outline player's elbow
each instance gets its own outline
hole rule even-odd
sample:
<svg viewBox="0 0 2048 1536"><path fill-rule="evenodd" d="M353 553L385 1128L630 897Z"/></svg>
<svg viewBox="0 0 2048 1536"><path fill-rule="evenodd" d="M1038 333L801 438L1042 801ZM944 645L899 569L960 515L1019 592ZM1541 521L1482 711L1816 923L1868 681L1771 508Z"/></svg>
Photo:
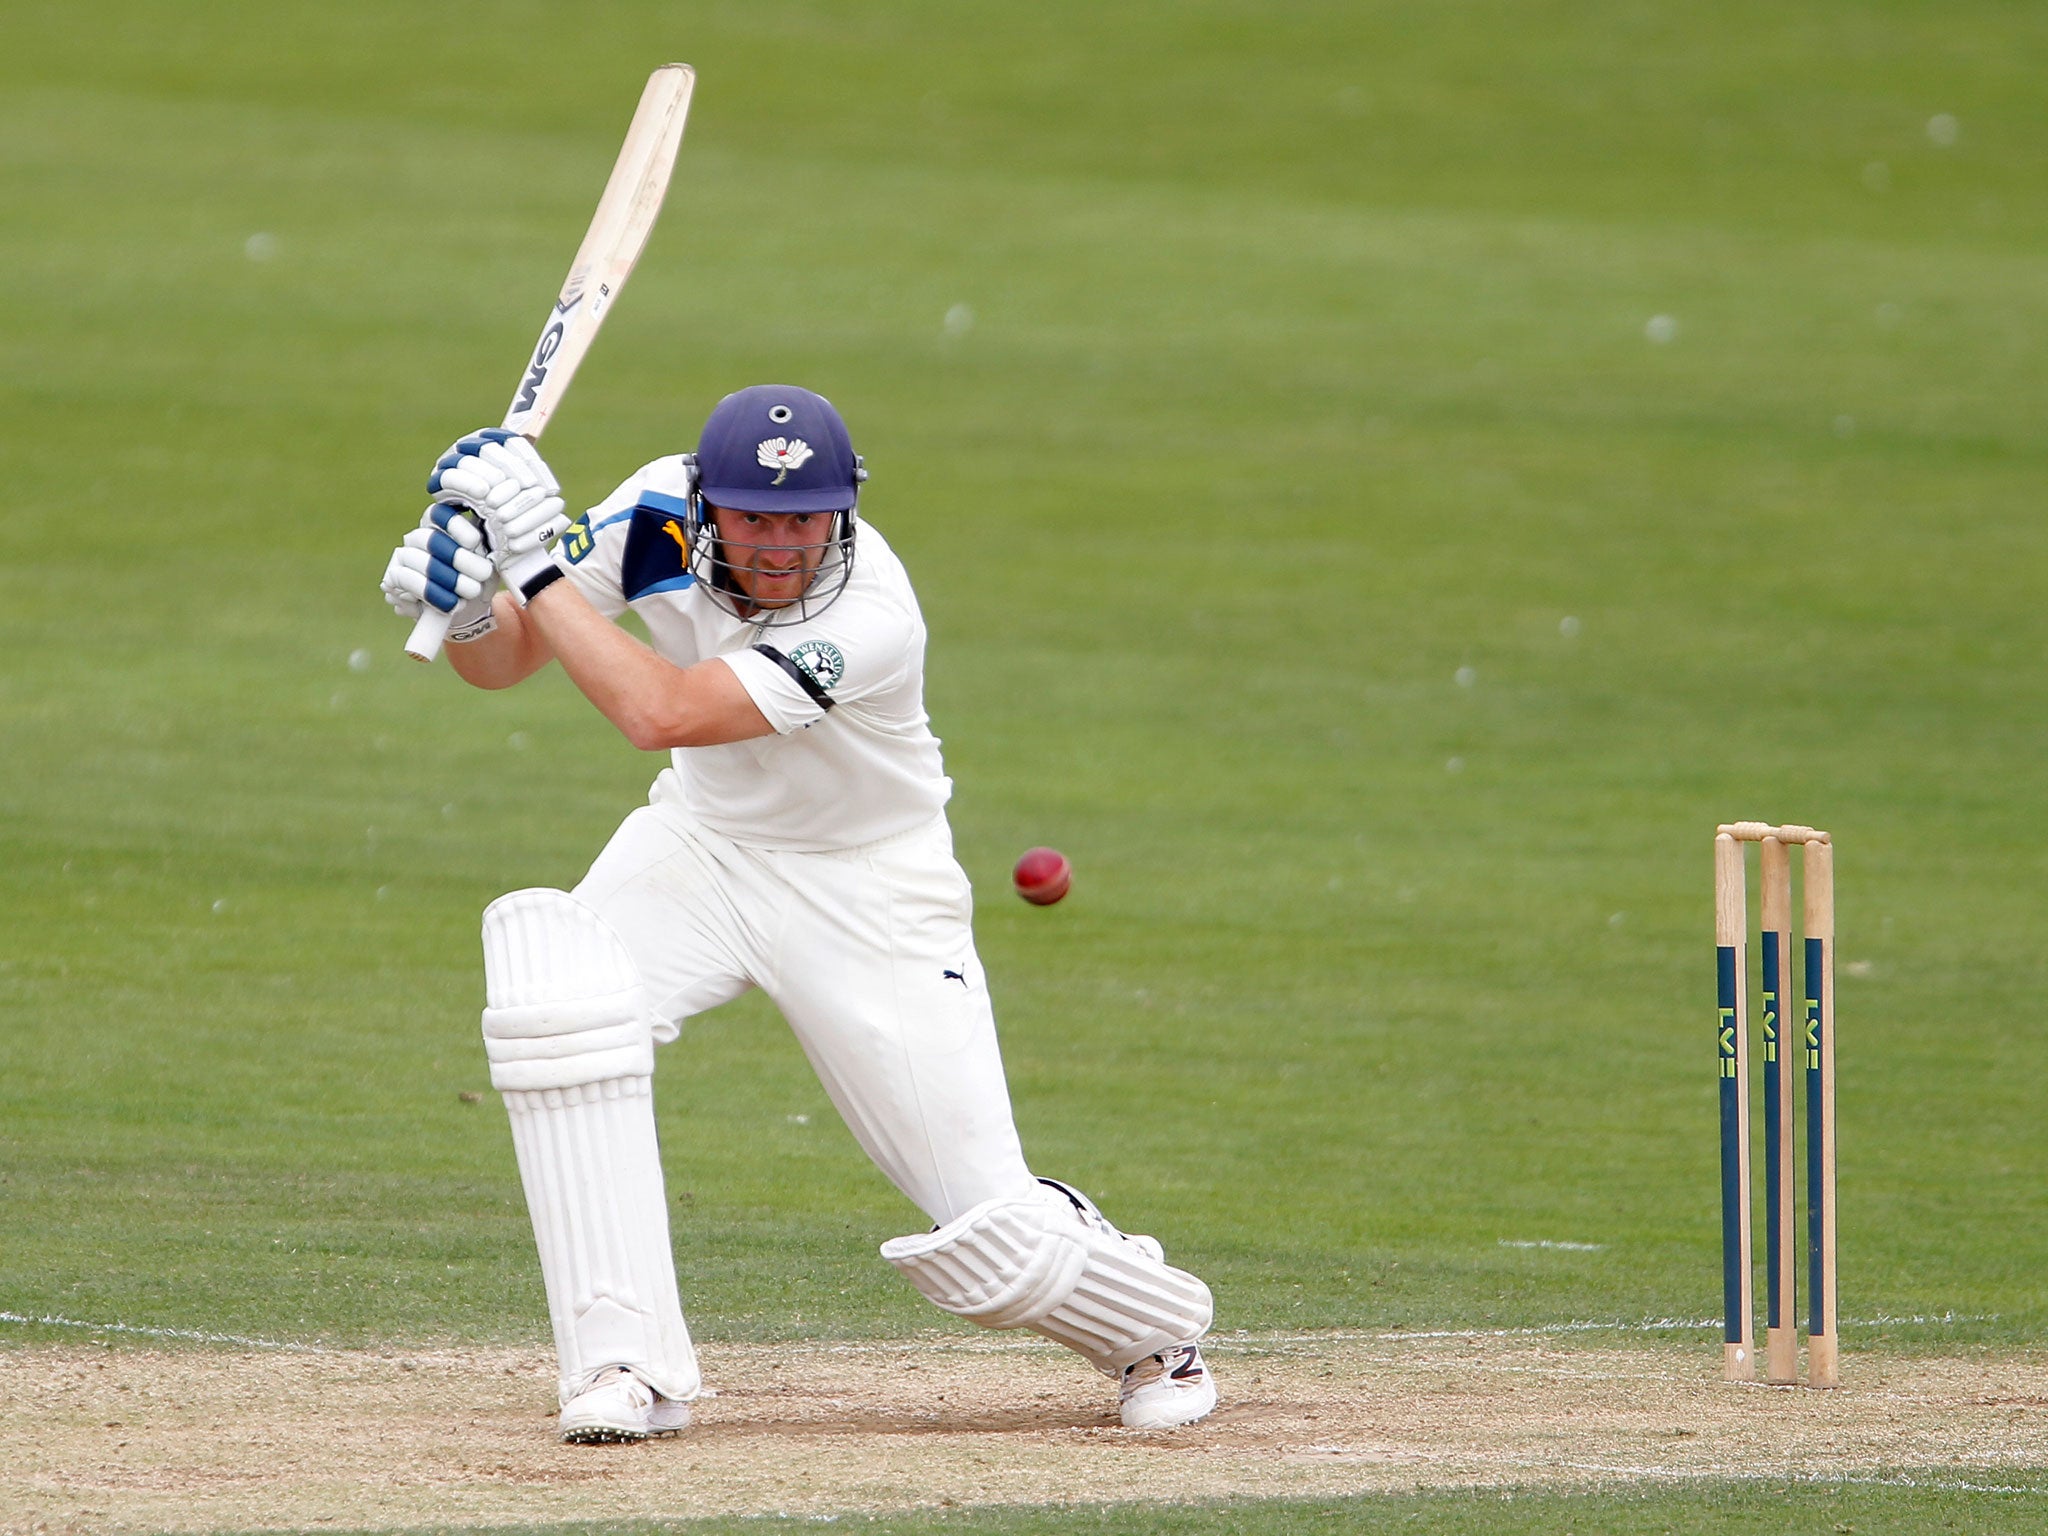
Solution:
<svg viewBox="0 0 2048 1536"><path fill-rule="evenodd" d="M615 723L630 742L641 751L653 751L712 744L716 738L707 733L704 722L685 710L654 708L640 708L629 712Z"/></svg>
<svg viewBox="0 0 2048 1536"><path fill-rule="evenodd" d="M721 745L769 734L773 729L749 701L744 710L719 707L719 701L664 700L629 711L614 720L616 725L637 748L648 751Z"/></svg>
<svg viewBox="0 0 2048 1536"><path fill-rule="evenodd" d="M600 707L634 746L648 751L726 744L772 733L773 727L724 662L705 662L678 675L663 675L658 686L622 689Z"/></svg>
<svg viewBox="0 0 2048 1536"><path fill-rule="evenodd" d="M614 724L635 748L642 751L660 751L679 744L672 739L672 728L660 715L644 710L633 710L614 717Z"/></svg>

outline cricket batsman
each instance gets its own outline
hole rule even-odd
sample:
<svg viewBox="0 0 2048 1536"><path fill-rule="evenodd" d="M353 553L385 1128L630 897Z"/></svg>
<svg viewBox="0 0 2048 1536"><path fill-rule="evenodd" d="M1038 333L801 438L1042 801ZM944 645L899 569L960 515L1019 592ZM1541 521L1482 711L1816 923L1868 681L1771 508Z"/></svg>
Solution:
<svg viewBox="0 0 2048 1536"><path fill-rule="evenodd" d="M1032 1174L1014 1125L986 981L972 941L970 884L955 860L944 808L952 790L922 703L926 630L903 563L857 509L866 470L835 407L807 389L762 384L725 397L708 417L695 452L654 459L572 523L555 479L529 440L493 427L458 440L430 476L433 503L387 564L383 592L409 624L428 606L449 613L452 669L480 689L514 686L554 661L634 746L672 756L574 890L526 889L498 898L483 915L485 1052L506 1107L541 1264L558 1357L562 1439L586 1443L648 1439L686 1427L701 1378L676 1285L651 1096L655 1045L675 1040L685 1020L758 986L782 1012L857 1143L934 1226L882 1244L881 1255L938 1307L991 1328L1028 1328L1060 1343L1119 1383L1121 1421L1132 1429L1173 1429L1209 1414L1217 1394L1199 1347L1213 1315L1204 1282L1168 1263L1154 1238L1120 1233L1079 1190ZM612 623L630 607L646 624L650 645Z"/></svg>

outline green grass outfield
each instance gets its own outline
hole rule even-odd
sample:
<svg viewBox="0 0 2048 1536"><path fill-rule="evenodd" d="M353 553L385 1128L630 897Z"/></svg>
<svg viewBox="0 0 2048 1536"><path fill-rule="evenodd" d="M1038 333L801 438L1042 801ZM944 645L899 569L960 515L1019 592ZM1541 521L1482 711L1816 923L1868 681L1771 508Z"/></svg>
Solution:
<svg viewBox="0 0 2048 1536"><path fill-rule="evenodd" d="M1604 1496L1549 1492L1450 1492L1231 1505L1111 1506L1054 1510L947 1510L915 1515L851 1516L837 1522L872 1536L923 1536L936 1531L1003 1536L1126 1536L1139 1529L1160 1536L1333 1536L1337 1533L1396 1533L1400 1536L1516 1536L1529 1531L1586 1531L1611 1536L1778 1536L1788 1530L1877 1532L1892 1536L1920 1533L2033 1531L2048 1479L2029 1474L1982 1493L1895 1481L1876 1485L1711 1484L1684 1490L1659 1489ZM762 1517L713 1521L596 1523L553 1528L553 1536L775 1536L820 1530L819 1518ZM531 1536L532 1527L432 1529L471 1536Z"/></svg>
<svg viewBox="0 0 2048 1536"><path fill-rule="evenodd" d="M789 377L834 396L875 472L864 506L917 576L933 638L929 682L1027 1146L1211 1279L1223 1328L1506 1329L1718 1316L1709 835L1716 820L1760 815L1828 826L1839 842L1841 1246L1845 1352L2012 1348L2048 1333L2048 618L2045 12L1998 3L1229 5L14 5L0 68L0 466L7 548L0 585L0 1312L142 1328L331 1342L539 1339L543 1304L504 1126L477 1045L479 910L505 888L573 881L653 773L559 678L489 698L405 661L374 582L445 442L497 414L590 211L645 70L684 57L703 75L666 220L546 443L570 494L592 500L641 459L683 446L725 389ZM747 1002L697 1022L662 1056L660 1104L686 1298L705 1337L891 1336L933 1321L873 1248L919 1220L858 1155L769 1010ZM1075 895L1041 912L1003 891L1010 859L1040 841L1074 857ZM1839 1495L1906 1529L1932 1495L1863 1487ZM1281 1515L1223 1511L1125 1528L1219 1531Z"/></svg>

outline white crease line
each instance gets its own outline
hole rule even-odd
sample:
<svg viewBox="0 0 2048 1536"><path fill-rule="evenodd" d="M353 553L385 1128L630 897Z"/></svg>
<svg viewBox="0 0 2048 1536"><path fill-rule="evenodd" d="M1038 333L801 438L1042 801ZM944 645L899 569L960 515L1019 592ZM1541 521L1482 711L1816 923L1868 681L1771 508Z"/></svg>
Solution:
<svg viewBox="0 0 2048 1536"><path fill-rule="evenodd" d="M1602 1478L1632 1477L1673 1481L1692 1481L1740 1474L1724 1473L1712 1468L1692 1469L1688 1468L1594 1463L1566 1461L1552 1463L1517 1458L1507 1464L1523 1468L1557 1465L1573 1471L1592 1473Z"/></svg>
<svg viewBox="0 0 2048 1536"><path fill-rule="evenodd" d="M1252 1345L1284 1343L1429 1341L1434 1340L1536 1337L1588 1332L1661 1332L1718 1329L1722 1326L1718 1319L1648 1319L1638 1322L1602 1321L1579 1321L1539 1326L1488 1330L1474 1329L1405 1330L1388 1332L1371 1332L1336 1330L1282 1334L1238 1333L1212 1336L1211 1342Z"/></svg>
<svg viewBox="0 0 2048 1536"><path fill-rule="evenodd" d="M1520 1328L1409 1330L1386 1332L1339 1330L1286 1333L1235 1332L1209 1336L1206 1346L1225 1350L1279 1345L1360 1342L1390 1343L1549 1337L1592 1332L1655 1333L1720 1330L1720 1319L1663 1319L1632 1322L1584 1320ZM322 1346L198 1330L80 1320L49 1314L35 1316L0 1310L0 1324L55 1327L315 1354L347 1353ZM939 1347L986 1351L1045 1348L1037 1339L974 1339L935 1335L920 1339L863 1341L787 1341L779 1347L807 1348L827 1353L906 1352ZM1945 1313L1938 1315L1891 1316L1841 1319L1839 1327L1856 1328L1904 1325L1933 1326L1995 1321L2000 1315Z"/></svg>
<svg viewBox="0 0 2048 1536"><path fill-rule="evenodd" d="M1985 1484L1936 1480L1920 1480L1901 1477L1897 1478L1844 1478L1846 1482L1946 1491L2011 1495L2029 1495L2040 1496L2048 1493L2048 1488L2017 1485Z"/></svg>
<svg viewBox="0 0 2048 1536"><path fill-rule="evenodd" d="M1208 1342L1220 1345L1236 1343L1252 1346L1263 1344L1371 1341L1388 1342L1539 1337L1597 1332L1650 1333L1719 1330L1724 1326L1719 1318L1695 1319L1660 1318L1633 1322L1580 1320L1556 1324L1502 1329L1450 1329L1371 1332L1337 1330L1283 1334L1238 1333L1213 1335ZM1949 1312L1938 1315L1881 1316L1839 1319L1840 1327L1855 1328L1907 1325L1936 1326L1996 1321L2000 1314L1964 1314Z"/></svg>
<svg viewBox="0 0 2048 1536"><path fill-rule="evenodd" d="M1931 1490L2043 1496L2048 1494L2048 1485L2013 1485L1985 1484L1940 1477L1917 1478L1903 1473L1832 1474L1824 1473L1796 1474L1793 1480L1813 1484L1839 1483L1905 1487Z"/></svg>
<svg viewBox="0 0 2048 1536"><path fill-rule="evenodd" d="M1603 1478L1633 1477L1670 1483L1727 1482L1754 1483L1791 1482L1811 1486L1856 1485L1904 1487L1929 1490L2048 1496L2048 1486L1988 1484L1937 1476L1920 1478L1901 1472L1828 1472L1792 1470L1776 1473L1759 1473L1714 1466L1684 1467L1574 1461L1536 1460L1517 1455L1479 1456L1478 1465L1526 1471L1558 1467ZM1455 1453L1443 1459L1443 1465L1454 1473L1463 1465Z"/></svg>
<svg viewBox="0 0 2048 1536"><path fill-rule="evenodd" d="M259 1349L324 1354L336 1352L319 1346L187 1329L154 1327L116 1322L109 1323L85 1321L53 1315L30 1316L9 1311L0 1311L0 1323L31 1326L44 1326L209 1343L230 1344Z"/></svg>
<svg viewBox="0 0 2048 1536"><path fill-rule="evenodd" d="M1535 1249L1583 1252L1595 1252L1604 1251L1606 1244L1564 1240L1516 1240L1503 1238L1498 1241L1500 1247L1515 1249Z"/></svg>

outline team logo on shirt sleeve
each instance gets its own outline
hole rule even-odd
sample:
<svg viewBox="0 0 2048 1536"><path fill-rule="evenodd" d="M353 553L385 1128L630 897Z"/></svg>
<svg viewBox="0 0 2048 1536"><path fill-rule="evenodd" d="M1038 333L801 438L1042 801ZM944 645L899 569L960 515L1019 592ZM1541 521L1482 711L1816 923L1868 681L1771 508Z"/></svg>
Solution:
<svg viewBox="0 0 2048 1536"><path fill-rule="evenodd" d="M823 690L831 690L844 677L845 661L840 650L831 643L821 640L808 640L788 652L788 659Z"/></svg>
<svg viewBox="0 0 2048 1536"><path fill-rule="evenodd" d="M561 535L559 547L571 564L581 563L594 547L594 536L590 525L588 511L575 520Z"/></svg>

